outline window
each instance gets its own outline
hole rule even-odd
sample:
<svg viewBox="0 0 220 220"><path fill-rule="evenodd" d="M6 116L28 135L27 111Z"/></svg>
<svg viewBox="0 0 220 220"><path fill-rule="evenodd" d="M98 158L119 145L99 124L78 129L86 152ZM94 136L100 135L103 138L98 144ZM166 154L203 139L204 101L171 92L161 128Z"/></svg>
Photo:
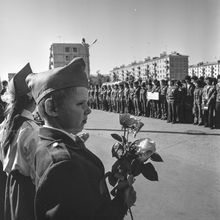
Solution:
<svg viewBox="0 0 220 220"><path fill-rule="evenodd" d="M74 47L72 48L74 53L77 53L77 48Z"/></svg>
<svg viewBox="0 0 220 220"><path fill-rule="evenodd" d="M70 57L68 56L65 57L65 58L67 62L70 61Z"/></svg>
<svg viewBox="0 0 220 220"><path fill-rule="evenodd" d="M70 52L70 48L69 47L65 47L65 52L68 52L66 53Z"/></svg>

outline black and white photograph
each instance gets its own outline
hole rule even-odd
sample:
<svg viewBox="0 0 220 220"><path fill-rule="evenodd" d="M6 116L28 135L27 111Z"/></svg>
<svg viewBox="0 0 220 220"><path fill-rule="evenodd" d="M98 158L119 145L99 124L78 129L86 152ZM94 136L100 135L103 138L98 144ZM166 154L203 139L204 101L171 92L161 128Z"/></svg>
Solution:
<svg viewBox="0 0 220 220"><path fill-rule="evenodd" d="M0 220L168 220L220 220L220 0L0 0L0 171Z"/></svg>

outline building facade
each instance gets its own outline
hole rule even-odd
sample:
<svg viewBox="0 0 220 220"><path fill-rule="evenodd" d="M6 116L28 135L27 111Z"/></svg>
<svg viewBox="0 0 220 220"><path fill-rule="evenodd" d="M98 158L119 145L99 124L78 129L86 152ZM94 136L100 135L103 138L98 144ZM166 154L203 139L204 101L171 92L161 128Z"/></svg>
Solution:
<svg viewBox="0 0 220 220"><path fill-rule="evenodd" d="M138 62L134 62L126 66L124 65L117 67L110 71L110 76L112 81L123 80L121 81L126 81L130 78L129 77L133 76L136 80L140 78L143 80L150 79L156 79L160 80L165 79L170 80L168 79L182 80L187 74L188 76L188 56L179 54L180 53L175 52L168 54L164 52L160 54L160 57L147 58L143 61Z"/></svg>
<svg viewBox="0 0 220 220"><path fill-rule="evenodd" d="M89 44L88 44L84 42L80 43L53 43L50 48L49 67L49 69L60 67L67 65L73 58L78 57L82 57L84 60L86 64L86 72L89 77L90 73L90 69L89 52Z"/></svg>
<svg viewBox="0 0 220 220"><path fill-rule="evenodd" d="M201 77L199 76L208 77L217 77L217 75L220 75L220 60L219 60L215 62L209 62L205 63L201 62L195 65L190 65L188 71L190 76L194 76Z"/></svg>

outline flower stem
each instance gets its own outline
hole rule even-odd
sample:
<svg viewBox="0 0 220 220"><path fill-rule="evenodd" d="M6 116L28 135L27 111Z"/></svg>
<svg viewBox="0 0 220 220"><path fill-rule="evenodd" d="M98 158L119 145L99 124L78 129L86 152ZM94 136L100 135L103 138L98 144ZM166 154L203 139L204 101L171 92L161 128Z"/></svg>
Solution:
<svg viewBox="0 0 220 220"><path fill-rule="evenodd" d="M126 138L128 143L129 132L129 128L127 131L127 137Z"/></svg>
<svg viewBox="0 0 220 220"><path fill-rule="evenodd" d="M126 128L124 128L124 137L126 137Z"/></svg>
<svg viewBox="0 0 220 220"><path fill-rule="evenodd" d="M132 208L129 208L129 212L131 217L131 220L133 220L133 215L131 209Z"/></svg>

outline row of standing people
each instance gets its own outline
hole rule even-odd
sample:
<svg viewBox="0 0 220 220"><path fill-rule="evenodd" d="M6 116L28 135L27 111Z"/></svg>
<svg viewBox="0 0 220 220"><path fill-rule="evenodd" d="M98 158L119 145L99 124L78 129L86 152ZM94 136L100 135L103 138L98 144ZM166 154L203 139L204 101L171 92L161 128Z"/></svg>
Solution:
<svg viewBox="0 0 220 220"><path fill-rule="evenodd" d="M159 80L140 82L142 81L136 81L132 83L125 82L117 84L108 85L104 85L100 88L98 85L90 87L89 94L89 103L91 108L118 113L129 113L135 115L161 119L173 123L191 123L201 125L212 128L220 128L220 75L216 79L208 77L204 79L202 77L199 79L195 77L186 76L184 80L180 81L169 80L168 82L165 80L157 81ZM158 92L158 100L153 100L148 98L148 92L154 93Z"/></svg>

